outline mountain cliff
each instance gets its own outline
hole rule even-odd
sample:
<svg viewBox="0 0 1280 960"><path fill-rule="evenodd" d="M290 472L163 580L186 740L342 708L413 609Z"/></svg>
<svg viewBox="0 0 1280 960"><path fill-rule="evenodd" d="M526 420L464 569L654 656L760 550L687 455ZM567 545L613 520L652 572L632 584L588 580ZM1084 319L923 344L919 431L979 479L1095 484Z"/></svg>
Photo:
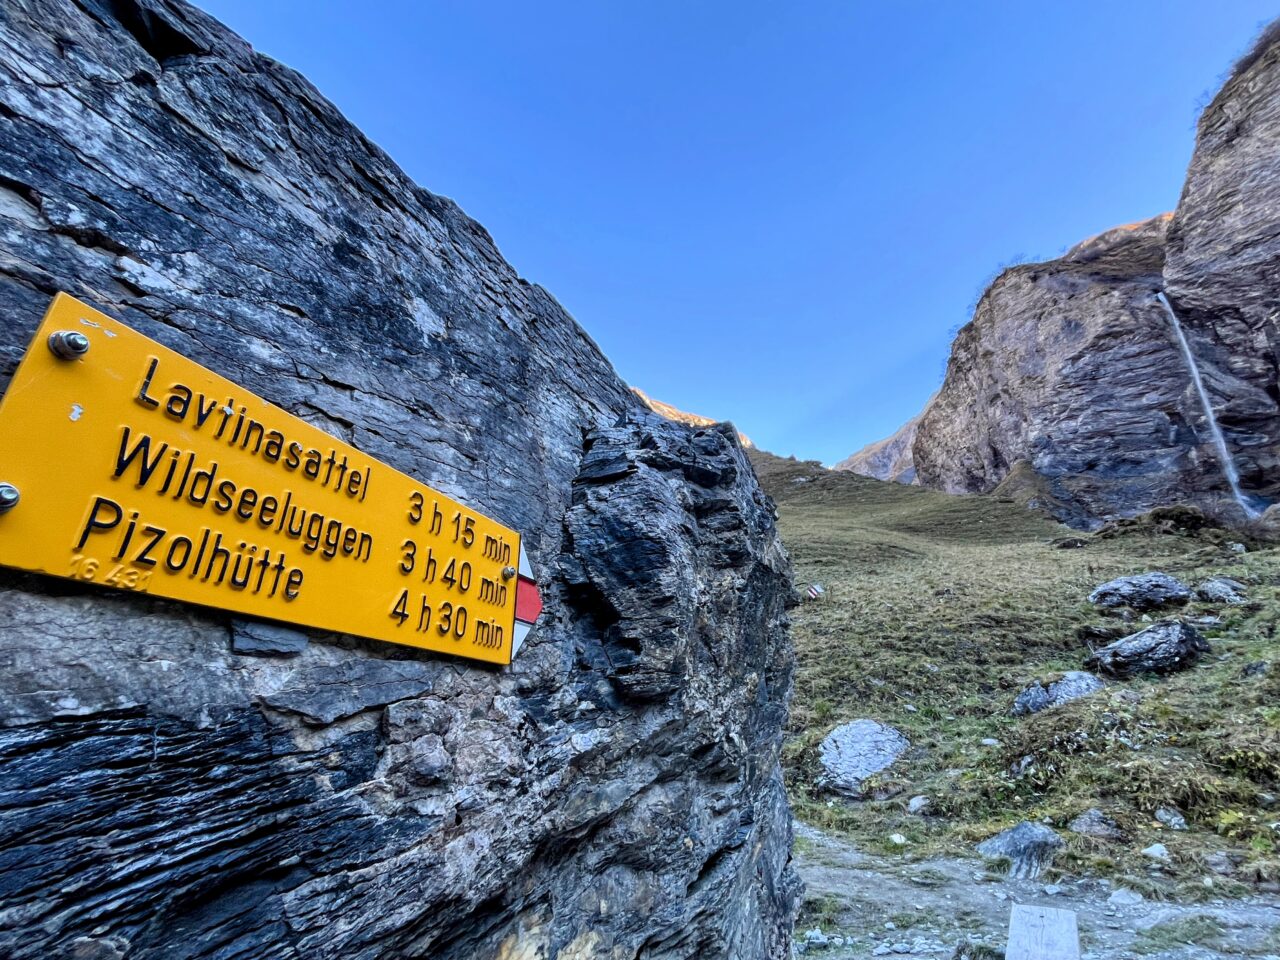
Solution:
<svg viewBox="0 0 1280 960"><path fill-rule="evenodd" d="M201 608L11 571L0 571L0 953L9 958L367 960L378 958L779 958L786 955L797 893L779 754L794 661L786 630L791 574L765 498L732 430L671 424L638 403L588 337L546 291L516 276L485 231L450 202L414 184L306 81L179 0L37 0L5 4L0 19L0 310L0 376L8 381L52 295L63 289L376 457L523 532L546 606L513 666L502 670L357 638L264 625ZM92 451L44 449L72 470Z"/></svg>
<svg viewBox="0 0 1280 960"><path fill-rule="evenodd" d="M1066 522L1086 527L1169 503L1188 502L1241 517L1280 497L1280 337L1275 306L1280 300L1280 162L1280 28L1272 26L1238 65L1199 121L1196 146L1180 201L1174 213L1106 231L1049 262L1019 265L1003 272L984 293L972 319L954 340L943 386L916 424L910 457L921 485L951 492L983 492L1004 484ZM1239 474L1240 498L1232 493L1231 467ZM1215 437L1215 419L1227 454L1225 461Z"/></svg>
<svg viewBox="0 0 1280 960"><path fill-rule="evenodd" d="M888 438L871 443L836 464L833 469L847 471L876 479L910 484L917 483L913 447L922 413L910 419Z"/></svg>

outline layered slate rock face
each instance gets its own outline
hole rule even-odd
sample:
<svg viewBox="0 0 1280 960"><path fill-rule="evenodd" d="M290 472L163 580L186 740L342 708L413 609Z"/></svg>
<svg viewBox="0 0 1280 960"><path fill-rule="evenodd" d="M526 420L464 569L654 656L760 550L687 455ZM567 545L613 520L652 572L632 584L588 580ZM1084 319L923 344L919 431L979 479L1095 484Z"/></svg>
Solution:
<svg viewBox="0 0 1280 960"><path fill-rule="evenodd" d="M1175 213L1099 235L1055 260L1007 269L985 293L972 320L955 340L944 385L921 417L911 453L918 479L924 486L954 492L985 492L997 488L1080 527L1182 501L1238 516L1206 416L1168 317L1152 298L1163 289L1179 318L1246 494L1259 507L1280 498L1280 331L1275 308L1280 299L1280 162L1280 27L1273 25L1239 64L1200 120L1196 148Z"/></svg>
<svg viewBox="0 0 1280 960"><path fill-rule="evenodd" d="M0 310L0 364L7 379L54 292L66 290L375 456L522 531L546 600L543 616L512 668L497 670L361 639L267 628L203 609L6 572L0 583L0 955L15 958L343 958L770 958L786 956L796 893L778 754L793 662L785 631L790 572L766 501L732 432L668 424L636 401L589 339L547 293L515 276L481 226L408 179L297 74L259 55L208 17L177 2L33 0L0 13ZM74 468L81 451L47 450Z"/></svg>

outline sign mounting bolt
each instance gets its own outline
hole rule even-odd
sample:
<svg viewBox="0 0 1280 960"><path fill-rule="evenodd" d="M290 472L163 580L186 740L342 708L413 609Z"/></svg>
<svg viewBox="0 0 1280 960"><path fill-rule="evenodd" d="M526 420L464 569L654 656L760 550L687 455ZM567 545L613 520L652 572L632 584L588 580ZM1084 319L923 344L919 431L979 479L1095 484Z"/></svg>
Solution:
<svg viewBox="0 0 1280 960"><path fill-rule="evenodd" d="M20 493L17 487L10 483L6 482L0 482L0 514L7 512L18 504L20 497Z"/></svg>
<svg viewBox="0 0 1280 960"><path fill-rule="evenodd" d="M81 357L89 351L90 342L87 336L80 332L72 330L62 330L51 334L48 341L49 348L59 358L65 360L73 360Z"/></svg>
<svg viewBox="0 0 1280 960"><path fill-rule="evenodd" d="M515 567L511 566L505 566L502 571L502 576L504 580L509 580L516 575L517 571Z"/></svg>

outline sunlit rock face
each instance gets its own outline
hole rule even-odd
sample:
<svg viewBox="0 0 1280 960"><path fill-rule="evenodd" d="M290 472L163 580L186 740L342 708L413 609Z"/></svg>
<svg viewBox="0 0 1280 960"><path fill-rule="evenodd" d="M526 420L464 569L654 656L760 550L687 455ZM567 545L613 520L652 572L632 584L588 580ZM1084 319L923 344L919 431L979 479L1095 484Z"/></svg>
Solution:
<svg viewBox="0 0 1280 960"><path fill-rule="evenodd" d="M53 293L64 289L361 449L523 532L546 606L512 667L500 670L356 638L265 627L205 609L7 572L0 578L0 954L6 957L163 958L783 958L797 896L778 756L793 663L785 626L791 575L766 500L731 429L674 425L644 408L554 298L514 274L481 226L410 180L304 80L183 3L38 0L7 5L0 19L0 309L0 372L7 381ZM92 451L44 450L74 470Z"/></svg>

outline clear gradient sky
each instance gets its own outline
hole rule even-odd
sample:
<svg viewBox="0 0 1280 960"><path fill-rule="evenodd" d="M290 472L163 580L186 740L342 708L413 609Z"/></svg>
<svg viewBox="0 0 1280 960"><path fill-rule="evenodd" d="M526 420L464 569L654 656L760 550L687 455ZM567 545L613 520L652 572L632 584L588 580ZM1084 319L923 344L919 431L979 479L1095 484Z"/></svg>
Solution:
<svg viewBox="0 0 1280 960"><path fill-rule="evenodd" d="M454 199L485 226L520 274L547 287L599 343L625 379L681 409L731 420L766 450L832 463L912 416L941 381L950 338L995 270L1016 258L1046 258L1101 230L1174 208L1193 143L1195 118L1275 6L1251 0L1080 0L1076 2L779 2L660 0L413 2L409 0L196 0L262 51L300 70L424 187Z"/></svg>

